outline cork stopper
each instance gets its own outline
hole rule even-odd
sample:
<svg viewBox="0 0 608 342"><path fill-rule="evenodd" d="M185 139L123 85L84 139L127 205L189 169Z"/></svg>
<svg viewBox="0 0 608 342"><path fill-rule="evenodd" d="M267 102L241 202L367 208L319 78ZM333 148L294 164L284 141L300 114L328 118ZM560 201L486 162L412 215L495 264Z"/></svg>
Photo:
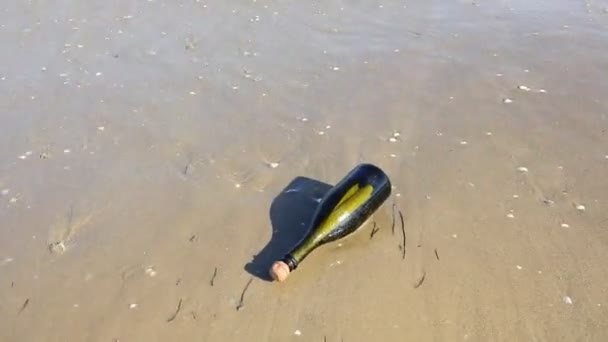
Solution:
<svg viewBox="0 0 608 342"><path fill-rule="evenodd" d="M276 261L272 266L269 271L270 276L275 280L282 282L286 280L289 275L290 271L289 267L285 262L281 261Z"/></svg>

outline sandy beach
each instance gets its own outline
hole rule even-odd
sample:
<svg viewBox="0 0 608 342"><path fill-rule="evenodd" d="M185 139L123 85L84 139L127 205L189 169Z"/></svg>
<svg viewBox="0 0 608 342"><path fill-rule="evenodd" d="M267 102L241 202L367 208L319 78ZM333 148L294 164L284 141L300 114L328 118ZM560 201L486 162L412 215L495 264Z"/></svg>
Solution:
<svg viewBox="0 0 608 342"><path fill-rule="evenodd" d="M211 1L7 1L0 8L0 341L317 341L322 342L391 341L608 341L608 0L403 1ZM375 163L388 174L394 187L390 198L355 236L316 249L284 284L269 281L265 270L304 234L318 198L357 164ZM370 239L372 224L380 230Z"/></svg>

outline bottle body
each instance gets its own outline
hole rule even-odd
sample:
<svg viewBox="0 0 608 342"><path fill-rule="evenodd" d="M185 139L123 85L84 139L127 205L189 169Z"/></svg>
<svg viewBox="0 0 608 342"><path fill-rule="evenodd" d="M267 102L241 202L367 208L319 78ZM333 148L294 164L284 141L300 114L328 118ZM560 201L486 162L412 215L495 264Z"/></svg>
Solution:
<svg viewBox="0 0 608 342"><path fill-rule="evenodd" d="M299 263L311 252L316 248L324 244L344 237L356 231L386 200L390 196L391 184L386 174L376 166L369 164L361 164L356 167L323 197L312 219L309 232L281 261L288 265L290 271L296 269Z"/></svg>

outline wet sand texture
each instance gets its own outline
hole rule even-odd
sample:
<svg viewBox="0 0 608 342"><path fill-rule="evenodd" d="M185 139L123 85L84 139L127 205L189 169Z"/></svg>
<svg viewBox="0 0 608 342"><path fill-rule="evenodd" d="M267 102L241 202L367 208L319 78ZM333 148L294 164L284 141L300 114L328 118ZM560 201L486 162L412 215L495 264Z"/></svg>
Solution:
<svg viewBox="0 0 608 342"><path fill-rule="evenodd" d="M0 333L1 341L608 341L608 99L608 2L604 0L410 1L115 1L61 1L4 1L0 6ZM267 268L304 234L317 195L362 161L376 164L386 171L395 187L392 196L359 234L315 250L285 283L269 282Z"/></svg>

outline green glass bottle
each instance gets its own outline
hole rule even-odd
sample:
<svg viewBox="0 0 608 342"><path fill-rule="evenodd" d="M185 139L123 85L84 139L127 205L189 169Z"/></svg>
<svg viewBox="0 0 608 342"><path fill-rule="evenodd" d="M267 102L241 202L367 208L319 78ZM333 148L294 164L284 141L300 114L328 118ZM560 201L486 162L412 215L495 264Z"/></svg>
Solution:
<svg viewBox="0 0 608 342"><path fill-rule="evenodd" d="M317 247L344 237L354 232L384 203L391 193L391 184L387 175L379 168L370 164L361 164L356 167L323 197L313 217L308 234L288 253L284 257L273 264L269 272L273 279L280 281L284 281L291 271L295 270L305 257Z"/></svg>

